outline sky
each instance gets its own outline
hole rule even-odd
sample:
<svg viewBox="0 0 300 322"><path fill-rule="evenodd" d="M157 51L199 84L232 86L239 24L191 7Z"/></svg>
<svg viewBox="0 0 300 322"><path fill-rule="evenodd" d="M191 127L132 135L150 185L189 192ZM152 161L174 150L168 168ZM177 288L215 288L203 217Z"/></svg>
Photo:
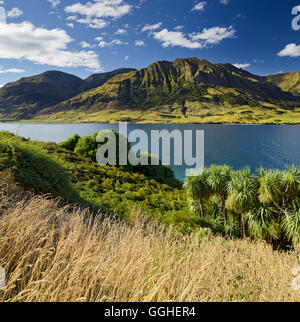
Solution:
<svg viewBox="0 0 300 322"><path fill-rule="evenodd" d="M172 61L177 58L194 57L207 60L213 63L231 63L252 73L262 75L300 71L300 0L208 0L204 1L184 0L13 0L0 0L0 86L18 79L51 70L58 70L76 75L84 79L93 73L106 72L122 67L143 68L158 60Z"/></svg>

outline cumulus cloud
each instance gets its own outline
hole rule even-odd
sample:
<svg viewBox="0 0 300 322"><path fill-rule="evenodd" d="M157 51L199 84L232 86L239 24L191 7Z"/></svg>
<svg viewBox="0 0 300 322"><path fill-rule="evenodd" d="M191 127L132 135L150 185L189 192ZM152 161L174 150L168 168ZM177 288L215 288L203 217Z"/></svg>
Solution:
<svg viewBox="0 0 300 322"><path fill-rule="evenodd" d="M92 45L86 42L87 41L82 41L81 43L80 41L80 46L83 48L92 48L96 46L94 45Z"/></svg>
<svg viewBox="0 0 300 322"><path fill-rule="evenodd" d="M70 16L66 18L68 19L66 20L72 20L78 22L76 23L84 24L91 28L96 29L101 29L105 28L108 24L105 20L96 18L92 18L88 17L84 18L79 18L76 16Z"/></svg>
<svg viewBox="0 0 300 322"><path fill-rule="evenodd" d="M194 33L187 35L180 31L169 31L168 29L164 29L158 32L153 33L155 39L159 40L162 44L163 47L172 47L177 46L185 48L194 49L200 49L205 47L209 45L213 45L217 44L223 40L227 38L231 38L235 36L235 31L231 25L230 27L226 28L217 27L209 28L204 28L202 32L198 33Z"/></svg>
<svg viewBox="0 0 300 322"><path fill-rule="evenodd" d="M140 47L145 45L144 41L142 40L136 40L135 42L135 46L136 46Z"/></svg>
<svg viewBox="0 0 300 322"><path fill-rule="evenodd" d="M114 18L120 18L130 12L132 8L132 6L125 3L124 0L95 0L92 2L88 2L84 4L79 2L69 6L65 7L65 12L75 14L83 15L88 17L105 18L109 17Z"/></svg>
<svg viewBox="0 0 300 322"><path fill-rule="evenodd" d="M278 56L283 57L287 56L290 57L299 57L300 55L300 45L296 45L295 43L293 43L286 45L286 46L283 50L278 53Z"/></svg>
<svg viewBox="0 0 300 322"><path fill-rule="evenodd" d="M202 11L204 10L207 3L205 2L207 1L203 1L198 3L193 7L192 11Z"/></svg>
<svg viewBox="0 0 300 322"><path fill-rule="evenodd" d="M120 35L128 33L127 32L127 30L121 28L119 29L115 32L116 35Z"/></svg>
<svg viewBox="0 0 300 322"><path fill-rule="evenodd" d="M172 47L177 46L192 49L198 49L203 47L203 45L202 44L198 42L194 42L189 39L186 38L182 32L176 31L169 31L168 29L164 29L160 31L155 33L154 34L154 38L162 42L162 46L165 47Z"/></svg>
<svg viewBox="0 0 300 322"><path fill-rule="evenodd" d="M2 65L1 67L0 65L0 74L9 73L21 73L26 72L22 69L17 69L13 68L7 69L3 69Z"/></svg>
<svg viewBox="0 0 300 322"><path fill-rule="evenodd" d="M245 64L241 63L243 64L239 63L236 63L232 65L236 67L236 68L243 69L247 68L251 66L249 63L243 63Z"/></svg>
<svg viewBox="0 0 300 322"><path fill-rule="evenodd" d="M61 67L85 67L97 70L102 69L96 53L92 51L72 51L68 50L68 44L74 40L62 29L53 29L49 30L44 28L34 26L31 22L23 22L18 24L10 23L12 24L0 24L0 59L10 59L27 60L39 64Z"/></svg>
<svg viewBox="0 0 300 322"><path fill-rule="evenodd" d="M103 40L99 42L98 46L102 48L106 47L110 47L116 45L120 45L124 44L121 40L117 39L115 39L109 42L103 41ZM101 37L97 37L97 40L100 40Z"/></svg>
<svg viewBox="0 0 300 322"><path fill-rule="evenodd" d="M204 28L202 32L200 33L194 33L190 35L193 41L203 40L206 44L216 44L220 42L224 39L233 37L235 33L235 31L232 26L228 26L230 27L220 27Z"/></svg>
<svg viewBox="0 0 300 322"><path fill-rule="evenodd" d="M141 31L143 32L156 30L160 28L162 25L162 23L160 22L156 24L151 25L149 24L148 24L143 27Z"/></svg>
<svg viewBox="0 0 300 322"><path fill-rule="evenodd" d="M228 4L230 0L220 0L220 3L226 5Z"/></svg>
<svg viewBox="0 0 300 322"><path fill-rule="evenodd" d="M7 17L12 18L16 18L21 16L22 14L23 16L23 11L16 7L14 7L14 8L9 11L8 10Z"/></svg>
<svg viewBox="0 0 300 322"><path fill-rule="evenodd" d="M61 1L59 0L48 0L48 3L49 1L51 5L54 9L55 8L59 5Z"/></svg>

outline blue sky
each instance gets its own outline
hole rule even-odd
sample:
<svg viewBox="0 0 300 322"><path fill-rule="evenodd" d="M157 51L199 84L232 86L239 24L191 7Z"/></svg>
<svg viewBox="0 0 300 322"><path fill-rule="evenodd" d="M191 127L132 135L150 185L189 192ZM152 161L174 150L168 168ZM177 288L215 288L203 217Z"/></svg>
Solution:
<svg viewBox="0 0 300 322"><path fill-rule="evenodd" d="M300 1L290 0L208 0L204 1L182 0L28 0L0 0L0 86L17 79L50 70L59 70L77 75L82 78L88 77L91 73L111 70L122 67L142 68L158 60L173 60L180 57L193 57L204 58L212 62L231 63L259 75L272 74L281 72L300 71L300 29L296 30L298 20L294 20L294 30L291 23L300 13Z"/></svg>

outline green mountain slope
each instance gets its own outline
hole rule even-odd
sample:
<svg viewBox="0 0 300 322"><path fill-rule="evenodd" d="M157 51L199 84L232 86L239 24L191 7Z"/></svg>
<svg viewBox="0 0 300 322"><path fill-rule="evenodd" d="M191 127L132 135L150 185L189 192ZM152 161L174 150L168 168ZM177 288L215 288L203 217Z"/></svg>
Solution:
<svg viewBox="0 0 300 322"><path fill-rule="evenodd" d="M49 72L28 78L24 78L17 82L9 84L0 89L0 120L6 120L35 119L40 121L101 122L129 121L136 122L190 122L213 123L217 122L258 123L296 123L300 122L300 96L299 73L261 77L237 68L230 64L214 64L202 59L190 58L172 61L158 61L145 68L139 70L129 69L120 69L109 73L95 74L84 80L71 75L59 72Z"/></svg>
<svg viewBox="0 0 300 322"><path fill-rule="evenodd" d="M212 64L205 60L200 60L196 58L178 59L173 62L163 61L155 62L146 68L113 77L100 87L85 92L55 106L42 111L39 115L44 115L75 110L89 114L100 112L107 109L118 110L137 110L144 111L161 106L179 104L185 114L186 102L194 102L203 104L212 104L216 106L223 106L236 107L244 105L249 106L262 106L268 104L287 105L288 101L297 102L299 98L281 90L278 86L269 82L264 78L257 76L228 64Z"/></svg>
<svg viewBox="0 0 300 322"><path fill-rule="evenodd" d="M77 94L80 87L83 83L83 80L73 75L68 74L56 71L49 71L42 74L30 77L23 78L16 82L7 84L0 89L0 115L6 115L13 119L16 118L18 119L30 117L36 113L42 108L56 104L64 100L68 99Z"/></svg>
<svg viewBox="0 0 300 322"><path fill-rule="evenodd" d="M110 72L104 73L93 74L86 79L80 88L80 92L87 91L94 88L101 86L106 82L113 77L117 75L128 73L134 71L135 71L135 69L129 68L122 68Z"/></svg>
<svg viewBox="0 0 300 322"><path fill-rule="evenodd" d="M81 92L101 86L108 80L116 75L117 75L131 71L134 69L120 69L106 73L101 73L92 75L85 80L83 80L73 75L57 71L48 71L39 75L23 78L16 82L10 83L0 89L0 119L30 119L41 110L45 108L56 104L71 98Z"/></svg>
<svg viewBox="0 0 300 322"><path fill-rule="evenodd" d="M281 74L266 76L265 79L270 82L281 88L284 92L285 91L289 92L295 95L300 95L300 73L298 72L293 72L289 73Z"/></svg>

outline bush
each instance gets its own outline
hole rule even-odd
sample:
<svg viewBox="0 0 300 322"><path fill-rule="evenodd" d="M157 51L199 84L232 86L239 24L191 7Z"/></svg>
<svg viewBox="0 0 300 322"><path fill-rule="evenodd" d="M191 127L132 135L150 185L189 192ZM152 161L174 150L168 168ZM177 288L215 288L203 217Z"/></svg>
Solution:
<svg viewBox="0 0 300 322"><path fill-rule="evenodd" d="M37 193L50 193L54 196L59 196L69 201L74 202L78 201L79 197L70 182L66 170L57 162L46 154L43 150L38 147L33 145L29 142L1 132L0 139L0 172L6 172L26 189L32 189Z"/></svg>

